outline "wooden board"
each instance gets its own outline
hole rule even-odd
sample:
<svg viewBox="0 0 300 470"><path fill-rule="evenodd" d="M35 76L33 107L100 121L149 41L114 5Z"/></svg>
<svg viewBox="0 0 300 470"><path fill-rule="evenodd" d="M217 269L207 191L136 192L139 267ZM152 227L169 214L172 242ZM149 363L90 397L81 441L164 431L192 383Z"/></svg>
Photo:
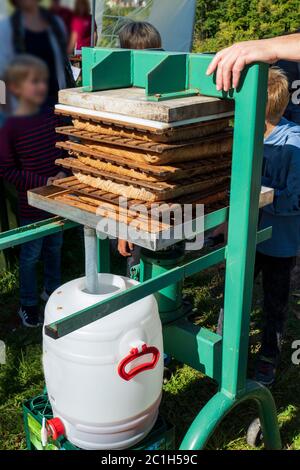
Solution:
<svg viewBox="0 0 300 470"><path fill-rule="evenodd" d="M230 168L231 162L231 155L221 155L217 157L207 158L203 160L179 163L173 166L165 166L153 165L135 161L116 156L107 155L90 148L89 146L71 141L63 141L56 144L57 147L62 149L68 151L71 156L86 156L127 169L133 169L154 177L162 181L171 181L179 179L189 178L198 175L203 175L223 170Z"/></svg>
<svg viewBox="0 0 300 470"><path fill-rule="evenodd" d="M118 206L120 200L119 196L112 193L106 193L79 182L76 177L73 176L66 178L54 181L54 186L68 190L75 194L79 194L91 197L99 201L109 202ZM224 184L221 184L216 186L212 189L205 192L185 195L175 199L170 203L165 203L166 210L174 204L198 204L205 200L205 204L213 204L217 202L227 200L228 190L228 185ZM130 207L142 203L138 200L128 199L126 204ZM152 202L143 202L143 205L150 210L152 206Z"/></svg>
<svg viewBox="0 0 300 470"><path fill-rule="evenodd" d="M70 118L73 122L73 126L66 126L58 128L58 132L67 133L63 131L69 130L71 135L81 138L79 134L72 134L76 131L87 132L96 135L103 134L105 139L109 136L128 138L144 142L161 143L183 143L190 140L207 136L222 132L229 126L229 118L222 118L212 119L205 122L196 122L192 124L179 126L163 129L141 129L129 123L117 123L107 122L99 117L93 115L91 110L90 114L85 114L72 111L69 111L56 107L55 114ZM92 131L90 124L96 129ZM89 129L83 127L89 125Z"/></svg>
<svg viewBox="0 0 300 470"><path fill-rule="evenodd" d="M28 200L31 205L50 213L62 216L70 220L100 230L100 224L104 222L107 227L106 232L110 236L118 238L130 225L129 240L142 247L155 251L160 250L179 242L173 237L174 230L173 222L174 201L172 205L165 204L158 209L157 216L151 205L146 205L149 211L145 213L141 212L140 201L128 200L125 208L120 203L120 199L112 194L110 200L107 193L100 197L90 193L91 188L86 188L88 192L84 193L85 189L72 184L71 177L69 182L72 189L67 190L57 186L53 186L38 188L28 192ZM203 199L203 204L210 202L210 211L206 205L207 212L220 209L226 205L228 193L220 190L219 195L214 194ZM184 201L187 205L192 203L188 198ZM193 230L191 221L189 230ZM170 222L165 222L169 216Z"/></svg>
<svg viewBox="0 0 300 470"><path fill-rule="evenodd" d="M55 105L55 114L74 119L86 120L103 125L110 126L117 128L125 129L147 135L151 135L152 140L166 142L178 140L178 133L182 130L184 131L200 125L205 125L213 121L227 120L233 117L234 113L233 111L226 112L220 114L201 117L194 119L190 119L171 123L167 123L126 116L118 114L107 113L71 106L60 104Z"/></svg>
<svg viewBox="0 0 300 470"><path fill-rule="evenodd" d="M144 89L137 88L133 88L111 90L96 92L85 92L83 88L66 89L59 92L59 103L65 105L101 112L114 114L115 113L122 116L140 118L147 120L169 123L207 117L213 115L218 115L233 111L234 104L229 100L222 100L215 98L198 95L200 96L189 97L158 102L147 101Z"/></svg>
<svg viewBox="0 0 300 470"><path fill-rule="evenodd" d="M107 144L111 146L123 148L128 148L136 150L160 154L172 150L179 150L184 148L208 143L213 141L225 139L232 135L232 129L227 129L226 131L216 134L203 137L197 139L193 139L183 143L169 143L145 142L138 139L110 136L93 132L83 131L75 129L74 126L65 126L56 128L56 133L74 137L85 141L96 142L103 144Z"/></svg>
<svg viewBox="0 0 300 470"><path fill-rule="evenodd" d="M85 188L78 188L73 184L70 189L65 189L61 187L50 186L35 189L28 192L28 198L29 204L50 213L61 216L78 223L97 229L101 220L109 218L116 223L108 226L107 234L114 237L118 237L121 230L125 230L127 225L126 218L126 214L121 206L119 213L116 206L119 204L119 198L116 202L116 196L112 194L110 200L108 194L104 194L102 201L89 192L88 199L83 199ZM161 223L160 219L152 221L151 227L149 232L148 221L144 221L144 215L141 219L139 214L134 211L134 206L140 202L130 200L127 205L128 209L136 213L128 213L130 220L136 219L136 231L140 234L140 238L137 240L128 239L142 247L155 251L171 246L178 242L178 239L174 240L171 224ZM227 207L228 202L228 194L225 190L218 192L216 187L213 195L202 195L199 200L191 200L191 196L186 197L180 201L186 204L192 203L205 204L205 214ZM274 192L271 188L262 188L260 200L260 207L270 204L273 200ZM147 228L144 231L139 228L141 227ZM72 178L70 178L70 184L72 184ZM165 204L167 211L169 206ZM164 237L166 233L169 237Z"/></svg>
<svg viewBox="0 0 300 470"><path fill-rule="evenodd" d="M219 184L227 183L229 185L230 178L229 174L229 170L225 170L208 175L198 176L177 182L154 182L144 181L103 171L84 165L74 158L57 159L56 164L72 171L97 178L97 177L117 183L122 185L131 186L148 190L155 195L157 201L163 201L172 200L178 196L212 189Z"/></svg>

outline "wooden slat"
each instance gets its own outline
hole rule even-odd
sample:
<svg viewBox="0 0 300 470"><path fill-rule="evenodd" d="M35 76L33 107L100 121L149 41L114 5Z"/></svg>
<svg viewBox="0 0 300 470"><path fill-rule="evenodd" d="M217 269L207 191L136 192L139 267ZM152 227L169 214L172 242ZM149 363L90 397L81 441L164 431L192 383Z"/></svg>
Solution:
<svg viewBox="0 0 300 470"><path fill-rule="evenodd" d="M65 126L63 127L57 127L56 130L57 133L99 143L104 144L111 145L123 148L129 148L142 151L162 154L162 153L173 150L179 150L188 147L222 140L233 134L231 129L212 135L186 141L182 143L172 143L172 144L152 142L147 142L137 139L119 136L109 136L105 134L76 129L74 126Z"/></svg>
<svg viewBox="0 0 300 470"><path fill-rule="evenodd" d="M118 211L116 206L108 205L104 203L99 206L99 202L95 203L87 198L67 194L56 196L54 199L63 203L80 209L86 211L94 213L102 217L110 218L119 223L124 223L150 233L157 233L163 230L166 230L171 227L149 218L137 216L135 212L134 217L129 215L128 211Z"/></svg>
<svg viewBox="0 0 300 470"><path fill-rule="evenodd" d="M151 182L134 179L129 177L108 172L103 171L83 164L75 158L56 159L56 164L73 171L78 171L85 174L97 177L100 177L123 184L132 186L133 185L145 188L147 188L156 193L166 190L175 188L177 185L173 184L169 184L165 182Z"/></svg>
<svg viewBox="0 0 300 470"><path fill-rule="evenodd" d="M219 201L224 201L228 199L228 190L225 185L220 185L209 191L182 196L176 199L171 203L164 203L163 209L161 206L159 216L168 211L170 206L175 203L182 205L185 204L202 204L206 205L210 204L214 204ZM101 192L97 190L91 193L89 191L90 186L80 187L78 190L71 179L65 183L65 180L57 180L55 183L56 186L63 188L67 191L68 186L71 190L70 194L75 193L79 195L87 196L95 201L94 204L99 204L99 202L107 202L119 206L119 197L115 195ZM129 211L133 207L142 204L150 211L153 203L143 203L142 201L129 199L126 202ZM74 180L77 180L74 176Z"/></svg>
<svg viewBox="0 0 300 470"><path fill-rule="evenodd" d="M105 161L127 168L131 169L135 169L149 173L153 174L158 177L160 176L163 177L168 176L171 171L173 171L173 167L151 165L141 162L136 162L117 156L108 155L90 148L89 146L69 141L64 142L57 142L56 146L64 150L77 152L81 154L91 156L99 159Z"/></svg>
<svg viewBox="0 0 300 470"><path fill-rule="evenodd" d="M65 142L58 142L57 147L68 151L72 155L75 151L75 155L86 156L97 159L104 162L108 162L126 169L132 169L152 176L161 181L171 181L193 176L203 175L227 168L230 168L231 162L231 155L220 155L217 157L211 157L196 161L180 163L173 165L165 166L153 165L128 159L117 156L107 155L90 148L89 146L69 141Z"/></svg>
<svg viewBox="0 0 300 470"><path fill-rule="evenodd" d="M70 117L74 119L81 119L91 121L98 123L121 128L125 128L129 130L138 131L145 134L151 133L151 134L159 136L165 133L165 129L158 128L136 123L134 124L125 123L117 119L109 119L108 117L104 118L103 117L91 116L83 112L77 111L73 111L62 109L55 107L55 114L63 116Z"/></svg>
<svg viewBox="0 0 300 470"><path fill-rule="evenodd" d="M213 187L217 184L226 179L229 181L229 174L228 170L207 176L199 176L184 180L182 180L176 184L176 182L171 183L161 182L152 183L147 181L138 180L115 174L101 171L82 164L73 158L58 159L56 163L61 166L76 172L79 172L90 176L103 178L123 185L140 187L149 190L158 197L160 201L174 198L174 191L188 194L194 192L200 191L203 187L206 191L209 187Z"/></svg>

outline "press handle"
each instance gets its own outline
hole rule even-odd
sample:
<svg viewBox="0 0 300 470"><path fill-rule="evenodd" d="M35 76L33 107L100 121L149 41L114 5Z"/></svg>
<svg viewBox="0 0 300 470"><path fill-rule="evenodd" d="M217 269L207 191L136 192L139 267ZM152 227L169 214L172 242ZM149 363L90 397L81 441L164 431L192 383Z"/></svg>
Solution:
<svg viewBox="0 0 300 470"><path fill-rule="evenodd" d="M118 368L118 373L120 377L124 380L129 381L139 374L145 371L150 370L155 368L158 362L160 357L160 353L158 349L154 346L150 346L143 344L140 351L136 348L132 348L128 355L119 363ZM146 362L138 365L130 370L131 371L126 372L126 367L135 360L143 356L150 355L148 354L152 354L152 359L150 362Z"/></svg>

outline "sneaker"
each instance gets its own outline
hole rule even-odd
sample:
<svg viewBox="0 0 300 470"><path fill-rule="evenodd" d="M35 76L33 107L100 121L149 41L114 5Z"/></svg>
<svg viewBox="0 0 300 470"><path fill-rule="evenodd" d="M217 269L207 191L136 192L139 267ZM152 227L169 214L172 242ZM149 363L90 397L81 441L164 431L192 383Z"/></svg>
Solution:
<svg viewBox="0 0 300 470"><path fill-rule="evenodd" d="M35 328L40 326L38 311L38 307L34 306L29 307L21 306L19 310L18 314L22 322L23 326L31 328Z"/></svg>
<svg viewBox="0 0 300 470"><path fill-rule="evenodd" d="M276 375L276 364L274 360L274 359L267 358L263 356L257 361L257 362L255 370L255 380L263 385L269 387L274 383Z"/></svg>
<svg viewBox="0 0 300 470"><path fill-rule="evenodd" d="M47 303L50 297L50 294L46 291L48 290L44 289L40 296L41 300L46 303Z"/></svg>

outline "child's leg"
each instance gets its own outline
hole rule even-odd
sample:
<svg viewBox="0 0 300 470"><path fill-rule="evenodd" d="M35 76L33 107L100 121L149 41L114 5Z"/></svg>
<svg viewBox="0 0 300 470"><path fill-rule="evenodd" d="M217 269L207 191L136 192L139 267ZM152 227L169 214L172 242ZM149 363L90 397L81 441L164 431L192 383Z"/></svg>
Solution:
<svg viewBox="0 0 300 470"><path fill-rule="evenodd" d="M272 257L264 255L260 255L264 258L262 270L263 274L264 306L264 323L262 341L261 353L264 357L276 360L280 354L281 348L281 344L284 331L285 322L287 317L290 288L291 272L295 264L295 257L285 258Z"/></svg>
<svg viewBox="0 0 300 470"><path fill-rule="evenodd" d="M48 295L51 295L61 284L61 255L63 239L63 233L48 236L43 239L43 244L42 253L44 264L44 287Z"/></svg>
<svg viewBox="0 0 300 470"><path fill-rule="evenodd" d="M37 275L36 270L38 261L40 260L42 248L43 239L39 239L24 244L21 246L20 257L19 269L20 283L20 302L23 307L33 307L38 305L37 282ZM26 225L23 222L22 225Z"/></svg>

